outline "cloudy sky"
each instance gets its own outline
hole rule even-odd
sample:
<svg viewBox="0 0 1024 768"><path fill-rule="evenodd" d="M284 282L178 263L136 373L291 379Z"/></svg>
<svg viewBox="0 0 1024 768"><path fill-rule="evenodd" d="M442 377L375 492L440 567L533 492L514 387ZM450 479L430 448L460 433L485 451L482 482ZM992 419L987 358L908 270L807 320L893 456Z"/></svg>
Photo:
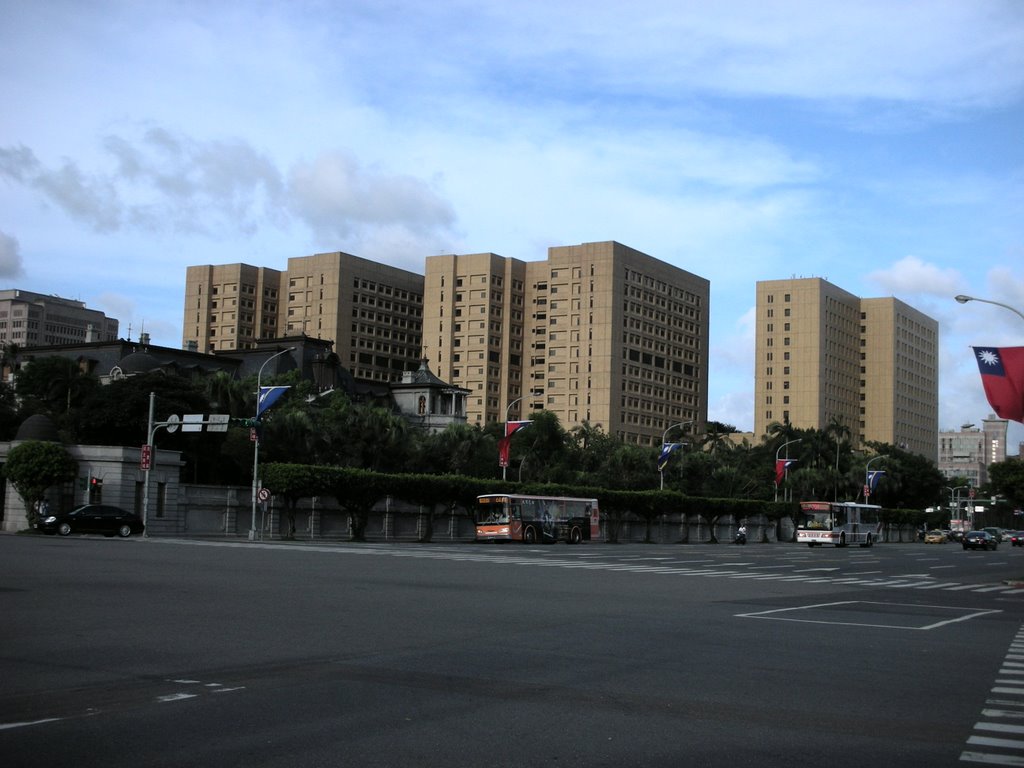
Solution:
<svg viewBox="0 0 1024 768"><path fill-rule="evenodd" d="M421 273L428 254L490 251L528 261L543 259L549 246L614 239L711 280L710 418L752 429L755 280L819 276L861 297L894 296L940 321L940 430L978 423L990 413L969 345L1024 345L1024 320L993 304L953 302L959 292L1024 309L1024 3L1019 0L722 0L559 1L361 0L199 2L160 0L0 0L0 285L76 298L119 319L123 338L147 331L157 345L180 346L186 266L241 262L283 270L289 257L338 249ZM1011 454L1024 429L1011 427Z"/></svg>

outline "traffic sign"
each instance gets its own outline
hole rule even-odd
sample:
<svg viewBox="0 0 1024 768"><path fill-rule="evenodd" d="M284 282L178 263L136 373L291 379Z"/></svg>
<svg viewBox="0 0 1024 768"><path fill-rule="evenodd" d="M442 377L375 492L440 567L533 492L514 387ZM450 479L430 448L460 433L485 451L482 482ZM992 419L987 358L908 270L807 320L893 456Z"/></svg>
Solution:
<svg viewBox="0 0 1024 768"><path fill-rule="evenodd" d="M146 444L141 447L140 468L145 471L151 470L152 454L152 446Z"/></svg>
<svg viewBox="0 0 1024 768"><path fill-rule="evenodd" d="M269 489L265 488L260 488L258 492L258 499L261 501L267 501L270 497L271 493Z"/></svg>

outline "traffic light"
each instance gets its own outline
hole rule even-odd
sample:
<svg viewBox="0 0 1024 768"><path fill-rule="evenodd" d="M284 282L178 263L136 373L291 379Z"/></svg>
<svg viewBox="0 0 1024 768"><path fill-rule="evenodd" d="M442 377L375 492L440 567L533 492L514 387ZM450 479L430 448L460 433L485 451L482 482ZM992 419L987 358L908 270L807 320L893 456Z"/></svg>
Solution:
<svg viewBox="0 0 1024 768"><path fill-rule="evenodd" d="M96 477L92 477L90 482L92 490L102 490L103 479Z"/></svg>

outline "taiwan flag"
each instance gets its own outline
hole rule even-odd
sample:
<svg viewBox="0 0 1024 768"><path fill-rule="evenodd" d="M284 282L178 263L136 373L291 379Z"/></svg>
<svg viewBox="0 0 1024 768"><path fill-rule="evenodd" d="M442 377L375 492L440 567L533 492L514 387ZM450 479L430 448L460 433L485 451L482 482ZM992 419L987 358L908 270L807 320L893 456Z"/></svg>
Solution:
<svg viewBox="0 0 1024 768"><path fill-rule="evenodd" d="M1024 347L973 347L978 364L984 389L989 403L997 415L1001 418L1024 423Z"/></svg>
<svg viewBox="0 0 1024 768"><path fill-rule="evenodd" d="M785 476L787 470L790 465L796 461L796 459L776 459L775 476L776 476L775 483L777 485L781 484Z"/></svg>
<svg viewBox="0 0 1024 768"><path fill-rule="evenodd" d="M530 425L533 421L527 420L511 421L505 423L505 436L499 439L499 466L504 467L509 467L509 458L511 438L514 433Z"/></svg>

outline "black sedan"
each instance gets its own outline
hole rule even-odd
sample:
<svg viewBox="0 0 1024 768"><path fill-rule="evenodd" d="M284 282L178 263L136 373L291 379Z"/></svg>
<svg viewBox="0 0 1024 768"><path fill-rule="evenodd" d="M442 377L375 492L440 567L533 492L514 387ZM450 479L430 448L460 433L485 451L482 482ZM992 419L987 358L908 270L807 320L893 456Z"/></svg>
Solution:
<svg viewBox="0 0 1024 768"><path fill-rule="evenodd" d="M964 549L987 549L996 550L998 546L998 540L991 534L986 531L980 530L966 532L962 542Z"/></svg>
<svg viewBox="0 0 1024 768"><path fill-rule="evenodd" d="M136 514L111 505L97 504L87 504L65 513L49 514L39 520L35 525L36 529L48 534L58 534L65 536L75 533L89 533L102 534L109 537L116 535L124 537L143 532L144 526L140 517Z"/></svg>

